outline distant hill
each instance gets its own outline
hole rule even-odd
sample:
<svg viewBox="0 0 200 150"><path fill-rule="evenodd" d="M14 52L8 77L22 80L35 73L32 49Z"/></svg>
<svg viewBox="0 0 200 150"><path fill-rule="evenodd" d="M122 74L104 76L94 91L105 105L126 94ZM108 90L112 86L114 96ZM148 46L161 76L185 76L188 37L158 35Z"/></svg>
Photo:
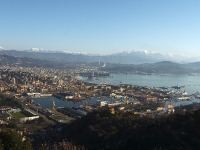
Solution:
<svg viewBox="0 0 200 150"><path fill-rule="evenodd" d="M81 54L77 55L62 53L63 52L54 53L38 52L28 52L24 51L8 50L3 50L5 51L0 51L0 55L6 55L18 57L26 57L30 58L46 60L53 61L61 63L74 62L88 62L89 58L89 56L86 56Z"/></svg>
<svg viewBox="0 0 200 150"><path fill-rule="evenodd" d="M74 68L93 67L97 67L99 70L111 72L131 73L144 74L162 74L183 75L191 75L200 73L200 62L184 64L181 64L168 61L164 61L155 63L133 64L126 64L112 63L94 62L84 62L84 60L79 62L59 62L54 59L50 60L39 59L27 57L20 57L4 55L0 55L0 65L3 66L10 65L8 66L19 67L36 67L64 69L67 68L71 68L76 69ZM13 51L14 54L17 51Z"/></svg>
<svg viewBox="0 0 200 150"><path fill-rule="evenodd" d="M126 73L124 72L132 73L136 73L141 74L145 73L150 74L165 74L182 75L191 75L195 73L200 73L200 69L197 67L199 63L181 64L168 61L161 61L163 62L152 63L148 63L135 65L127 64L107 64L106 67L105 67L101 69L105 71L116 72L121 72Z"/></svg>
<svg viewBox="0 0 200 150"><path fill-rule="evenodd" d="M70 67L65 65L65 64L52 61L50 61L38 59L23 57L24 58L19 57L15 57L6 55L0 55L0 66L4 66L21 67L35 67L52 68L66 68Z"/></svg>
<svg viewBox="0 0 200 150"><path fill-rule="evenodd" d="M164 62L159 62L146 65L143 70L145 72L151 73L166 74L189 74L195 71L188 67L185 67L185 65L180 64L168 61L162 61ZM140 68L142 68L141 66Z"/></svg>
<svg viewBox="0 0 200 150"><path fill-rule="evenodd" d="M194 63L189 63L185 64L185 68L186 67L199 70L200 68L200 62L192 62Z"/></svg>

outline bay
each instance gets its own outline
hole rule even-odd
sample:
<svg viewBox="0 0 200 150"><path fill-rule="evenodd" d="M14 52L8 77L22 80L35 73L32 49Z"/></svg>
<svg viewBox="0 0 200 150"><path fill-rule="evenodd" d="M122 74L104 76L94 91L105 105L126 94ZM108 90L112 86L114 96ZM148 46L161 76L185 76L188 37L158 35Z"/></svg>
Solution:
<svg viewBox="0 0 200 150"><path fill-rule="evenodd" d="M84 81L98 84L103 83L115 85L124 84L129 84L141 86L146 86L150 88L153 87L164 87L181 86L185 86L185 87L181 89L184 90L188 92L188 94L193 94L198 91L200 92L200 76L173 76L155 75L147 75L129 74L112 74L113 78L98 78L98 80L95 79L91 80L86 79L88 78L83 78Z"/></svg>
<svg viewBox="0 0 200 150"><path fill-rule="evenodd" d="M155 87L164 87L181 86L186 86L180 90L185 91L190 95L196 93L198 90L200 93L200 77L198 76L172 76L152 75L147 75L127 74L112 74L113 78L101 78L90 80L87 79L89 78L82 78L83 81L88 82L99 84L105 83L107 84L114 85L125 84L129 84L141 86L146 86L150 88ZM77 107L81 105L85 105L85 101L75 102L70 101L68 102L55 98L54 98L56 105L55 107L66 107L64 106L71 107ZM35 98L33 102L38 103L44 108L52 108L52 97L47 97L49 98ZM170 103L176 105L174 106L185 105L190 104L194 102L200 102L200 100L196 99L195 99L191 101L171 102ZM99 98L93 98L90 100L90 104L95 104L98 99L99 101ZM111 99L105 97L101 100L111 101ZM169 88L170 91L173 88Z"/></svg>

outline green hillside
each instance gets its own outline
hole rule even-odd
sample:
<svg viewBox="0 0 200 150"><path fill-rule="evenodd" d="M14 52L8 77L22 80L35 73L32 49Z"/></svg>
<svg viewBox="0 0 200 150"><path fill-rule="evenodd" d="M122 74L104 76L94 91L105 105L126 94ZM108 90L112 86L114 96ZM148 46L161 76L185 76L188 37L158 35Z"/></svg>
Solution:
<svg viewBox="0 0 200 150"><path fill-rule="evenodd" d="M150 150L161 149L172 149L170 150L179 149L200 149L200 110L194 111L189 111L182 114L174 114L172 115L154 119L149 117L144 117L142 118L132 113L124 113L112 114L107 110L101 110L89 114L81 119L74 122L70 125L66 127L63 132L66 138L73 141L78 145L84 145L88 149L101 149L124 150L138 150L142 150L146 149Z"/></svg>

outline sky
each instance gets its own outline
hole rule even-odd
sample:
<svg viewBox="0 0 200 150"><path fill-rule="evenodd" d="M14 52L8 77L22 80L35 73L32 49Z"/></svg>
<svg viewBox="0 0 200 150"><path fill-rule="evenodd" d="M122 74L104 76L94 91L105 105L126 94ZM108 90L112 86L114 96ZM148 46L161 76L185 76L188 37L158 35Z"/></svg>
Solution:
<svg viewBox="0 0 200 150"><path fill-rule="evenodd" d="M59 50L77 52L86 52L96 54L110 54L125 51L136 51L147 50L162 53L182 54L190 56L200 56L200 0L113 0L0 0L0 48L8 49L23 50L34 48L40 48L52 50Z"/></svg>

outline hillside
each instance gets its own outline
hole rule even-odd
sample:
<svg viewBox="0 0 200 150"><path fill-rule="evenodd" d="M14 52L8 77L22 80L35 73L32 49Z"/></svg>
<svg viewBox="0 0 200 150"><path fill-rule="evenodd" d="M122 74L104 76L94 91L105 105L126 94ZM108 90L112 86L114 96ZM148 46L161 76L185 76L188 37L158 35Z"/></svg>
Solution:
<svg viewBox="0 0 200 150"><path fill-rule="evenodd" d="M96 61L94 62L73 62L63 63L55 61L57 60L52 59L51 61L37 58L24 57L20 57L4 55L0 55L0 66L24 67L35 67L50 68L63 69L67 69L71 68L76 69L92 67L98 68L99 70L111 72L119 72L123 73L125 72L141 74L162 74L183 75L192 75L198 73L200 73L200 69L199 64L200 62L184 64L181 64L168 61L164 61L155 63L133 64L128 64L112 63L108 63L104 66L105 63Z"/></svg>
<svg viewBox="0 0 200 150"><path fill-rule="evenodd" d="M59 63L57 62L44 60L31 58L26 57L20 58L22 57L17 57L5 55L0 55L0 66L7 66L18 67L16 66L21 67L37 67L54 68L69 68L63 63Z"/></svg>
<svg viewBox="0 0 200 150"><path fill-rule="evenodd" d="M14 50L2 50L4 51L0 51L0 55L6 55L18 57L25 57L29 58L40 59L44 60L53 61L61 63L78 62L91 62L90 60L90 56L86 56L81 54L74 55L72 54L68 54L60 52L54 53L35 52L18 51Z"/></svg>
<svg viewBox="0 0 200 150"><path fill-rule="evenodd" d="M163 117L155 119L148 117L142 118L132 113L119 113L114 115L105 110L101 110L92 113L74 122L70 125L65 128L63 132L66 138L71 139L75 143L79 145L83 145L90 150L96 149L125 150L129 150L133 149L137 150L150 149L148 150L159 149L165 149L169 150L180 149L200 149L200 110L194 111L189 111L182 114L174 114L167 117Z"/></svg>
<svg viewBox="0 0 200 150"><path fill-rule="evenodd" d="M200 69L195 67L197 63L189 64L181 64L168 61L163 61L161 62L153 63L137 64L139 65L133 64L109 64L104 68L101 69L103 70L113 72L128 72L137 73L158 74L165 74L182 75L189 75L193 73L199 73L200 71Z"/></svg>

